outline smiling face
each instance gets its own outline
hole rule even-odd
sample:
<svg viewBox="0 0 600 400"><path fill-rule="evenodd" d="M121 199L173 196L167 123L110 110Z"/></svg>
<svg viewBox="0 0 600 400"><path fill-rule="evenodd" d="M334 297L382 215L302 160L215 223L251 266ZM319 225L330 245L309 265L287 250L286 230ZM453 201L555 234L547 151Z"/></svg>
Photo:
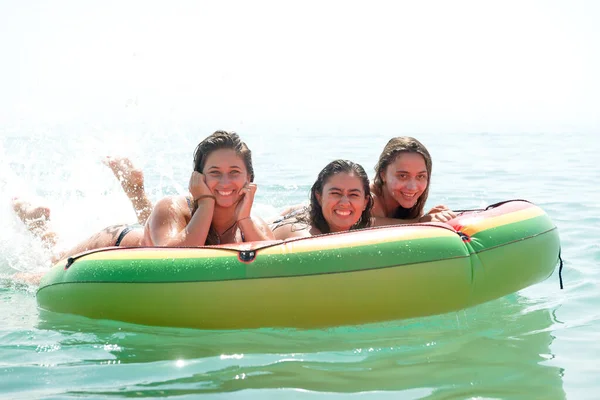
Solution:
<svg viewBox="0 0 600 400"><path fill-rule="evenodd" d="M417 202L419 198L425 191L428 185L428 173L424 157L418 153L402 152L386 168L381 174L381 178L384 183L383 190L397 202L401 206L408 209L412 208Z"/></svg>
<svg viewBox="0 0 600 400"><path fill-rule="evenodd" d="M239 192L249 181L247 170L244 161L241 156L237 154L235 150L231 149L219 149L213 151L207 156L202 172L205 176L207 185L216 198L216 205L220 207L230 207L236 205L240 198Z"/></svg>
<svg viewBox="0 0 600 400"><path fill-rule="evenodd" d="M316 193L316 197L322 210L323 215L330 229L330 232L337 232L350 230L360 219L362 213L368 205L368 198L364 191L364 186L361 178L352 173L344 172L339 172L328 179L323 186L322 193Z"/></svg>

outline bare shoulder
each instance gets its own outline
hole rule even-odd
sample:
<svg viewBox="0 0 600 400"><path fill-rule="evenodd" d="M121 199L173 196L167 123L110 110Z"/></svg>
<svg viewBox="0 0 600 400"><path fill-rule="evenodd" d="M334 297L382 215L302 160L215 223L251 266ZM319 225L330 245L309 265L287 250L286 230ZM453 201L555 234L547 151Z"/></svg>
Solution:
<svg viewBox="0 0 600 400"><path fill-rule="evenodd" d="M172 206L183 207L189 209L191 203L189 203L190 199L188 196L180 195L170 195L172 196L167 196L158 201L168 205Z"/></svg>
<svg viewBox="0 0 600 400"><path fill-rule="evenodd" d="M173 195L169 196L166 196L162 198L156 202L156 206L160 205L165 206L172 206L176 204L179 204L182 200L185 201L185 196L177 195Z"/></svg>
<svg viewBox="0 0 600 400"><path fill-rule="evenodd" d="M402 220L398 219L385 217L381 217L377 216L378 217L372 217L371 222L371 226L384 226L402 224L403 222Z"/></svg>
<svg viewBox="0 0 600 400"><path fill-rule="evenodd" d="M280 214L281 216L285 216L289 214L291 214L297 211L305 209L308 206L305 204L299 204L292 206L288 207L281 212Z"/></svg>
<svg viewBox="0 0 600 400"><path fill-rule="evenodd" d="M296 213L306 209L307 208L307 204L299 204L292 206L288 207L283 210L278 214L276 216L272 216L266 219L266 222L271 225L276 223L276 221L282 221L282 220L294 215Z"/></svg>
<svg viewBox="0 0 600 400"><path fill-rule="evenodd" d="M165 216L186 218L190 218L191 214L187 201L186 196L177 195L175 196L169 196L162 198L158 201L156 203L151 214L151 218Z"/></svg>
<svg viewBox="0 0 600 400"><path fill-rule="evenodd" d="M311 230L311 226L305 223L295 221L291 221L278 224L272 228L276 240L284 240L294 238L303 237L307 237L312 236Z"/></svg>
<svg viewBox="0 0 600 400"><path fill-rule="evenodd" d="M374 217L385 217L385 214L380 197L373 193L372 192L373 202L373 206L371 211L371 215Z"/></svg>

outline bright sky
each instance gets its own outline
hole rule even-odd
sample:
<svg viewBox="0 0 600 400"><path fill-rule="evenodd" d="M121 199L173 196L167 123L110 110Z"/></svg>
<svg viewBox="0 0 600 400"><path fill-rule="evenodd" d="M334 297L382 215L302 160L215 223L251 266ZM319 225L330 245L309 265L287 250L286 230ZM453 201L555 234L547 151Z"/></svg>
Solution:
<svg viewBox="0 0 600 400"><path fill-rule="evenodd" d="M600 1L509 0L505 1L325 1L100 1L0 1L0 123L11 123L21 118L48 122L83 121L106 118L119 118L132 110L145 118L200 119L267 121L284 124L348 124L393 123L414 131L564 132L597 131L600 126L600 27Z"/></svg>

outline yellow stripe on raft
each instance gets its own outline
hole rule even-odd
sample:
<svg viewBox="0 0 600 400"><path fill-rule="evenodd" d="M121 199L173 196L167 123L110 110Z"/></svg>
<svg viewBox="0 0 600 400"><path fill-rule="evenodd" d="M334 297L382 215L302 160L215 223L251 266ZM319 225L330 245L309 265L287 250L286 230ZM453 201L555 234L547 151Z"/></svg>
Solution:
<svg viewBox="0 0 600 400"><path fill-rule="evenodd" d="M170 258L175 259L198 258L209 258L230 257L236 253L227 253L226 251L207 248L203 248L199 253L196 249L184 248L179 249L175 248L153 248L151 249L141 248L139 249L126 249L111 251L104 251L96 252L86 255L86 260L128 260L151 259L159 259Z"/></svg>
<svg viewBox="0 0 600 400"><path fill-rule="evenodd" d="M270 247L258 249L262 255L269 255L286 254L291 252L298 253L306 253L316 251L346 248L407 240L448 237L456 236L456 233L451 230L425 226L406 226L401 229L387 228L386 227L354 232L350 235L333 235L319 237L317 241L310 238L294 240ZM205 248L200 249L188 248L144 248L96 252L86 255L86 260L119 260L160 259L169 258L173 259L237 257L237 251L225 251L221 249ZM235 250L247 250L244 244L235 245Z"/></svg>
<svg viewBox="0 0 600 400"><path fill-rule="evenodd" d="M472 236L483 231L501 226L519 222L545 215L543 209L536 207L529 208L497 216L486 216L474 215L472 219L467 219L463 220L463 227L462 232L469 236Z"/></svg>
<svg viewBox="0 0 600 400"><path fill-rule="evenodd" d="M292 252L296 254L325 250L339 249L364 246L385 243L418 239L440 238L447 237L457 237L456 233L449 229L438 228L429 226L414 226L410 225L397 230L393 227L360 231L355 231L352 236L347 234L341 235L320 236L317 240L300 240L287 242L284 246L288 249L284 253ZM283 246L277 246L261 250L261 254L282 254Z"/></svg>

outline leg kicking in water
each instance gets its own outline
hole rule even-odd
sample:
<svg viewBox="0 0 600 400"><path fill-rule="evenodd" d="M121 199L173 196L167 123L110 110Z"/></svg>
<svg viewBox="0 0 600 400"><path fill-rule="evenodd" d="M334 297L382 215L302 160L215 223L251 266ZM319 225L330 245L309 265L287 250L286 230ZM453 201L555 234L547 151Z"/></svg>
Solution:
<svg viewBox="0 0 600 400"><path fill-rule="evenodd" d="M20 198L14 198L12 205L14 211L31 233L35 236L41 239L42 243L50 252L50 259L53 264L59 261L65 257L98 248L115 246L134 247L139 246L143 236L143 228L134 229L130 226L121 224L110 226L93 235L67 251L62 251L57 248L58 239L58 235L53 229L51 225L50 214L50 210L47 206L34 205L27 201ZM37 285L44 273L28 273L24 272L15 274L14 279Z"/></svg>
<svg viewBox="0 0 600 400"><path fill-rule="evenodd" d="M47 206L34 205L27 201L20 198L13 198L12 205L14 211L28 229L28 230L41 239L43 243L47 248L52 249L56 246L57 240L56 234L52 229L50 225L50 210Z"/></svg>
<svg viewBox="0 0 600 400"><path fill-rule="evenodd" d="M124 191L131 203L138 219L139 224L144 225L151 213L153 206L145 191L144 182L144 176L142 170L135 167L129 159L124 157L112 157L108 156L102 162L108 166L119 181Z"/></svg>
<svg viewBox="0 0 600 400"><path fill-rule="evenodd" d="M153 208L144 191L143 174L133 166L129 160L124 158L106 158L105 163L121 183L122 187L131 201L140 222L145 222L144 226L134 228L128 225L112 225L93 235L68 251L60 253L56 251L57 236L49 226L50 210L46 207L34 207L28 202L17 199L13 200L13 209L31 232L44 240L52 250L55 262L85 251L115 246L130 247L198 247L208 245L274 240L273 233L263 219L251 215L257 185L253 183L254 175L250 150L235 132L216 131L200 142L194 153L194 169L191 174L187 194L163 197ZM143 212L151 209L149 216Z"/></svg>
<svg viewBox="0 0 600 400"><path fill-rule="evenodd" d="M52 252L52 262L61 256L55 253L55 247L57 243L57 236L50 226L50 209L44 206L34 205L27 201L20 198L13 198L12 205L14 212L21 220L30 232L42 240L43 245ZM14 279L19 281L38 285L43 273L20 272L14 275Z"/></svg>

